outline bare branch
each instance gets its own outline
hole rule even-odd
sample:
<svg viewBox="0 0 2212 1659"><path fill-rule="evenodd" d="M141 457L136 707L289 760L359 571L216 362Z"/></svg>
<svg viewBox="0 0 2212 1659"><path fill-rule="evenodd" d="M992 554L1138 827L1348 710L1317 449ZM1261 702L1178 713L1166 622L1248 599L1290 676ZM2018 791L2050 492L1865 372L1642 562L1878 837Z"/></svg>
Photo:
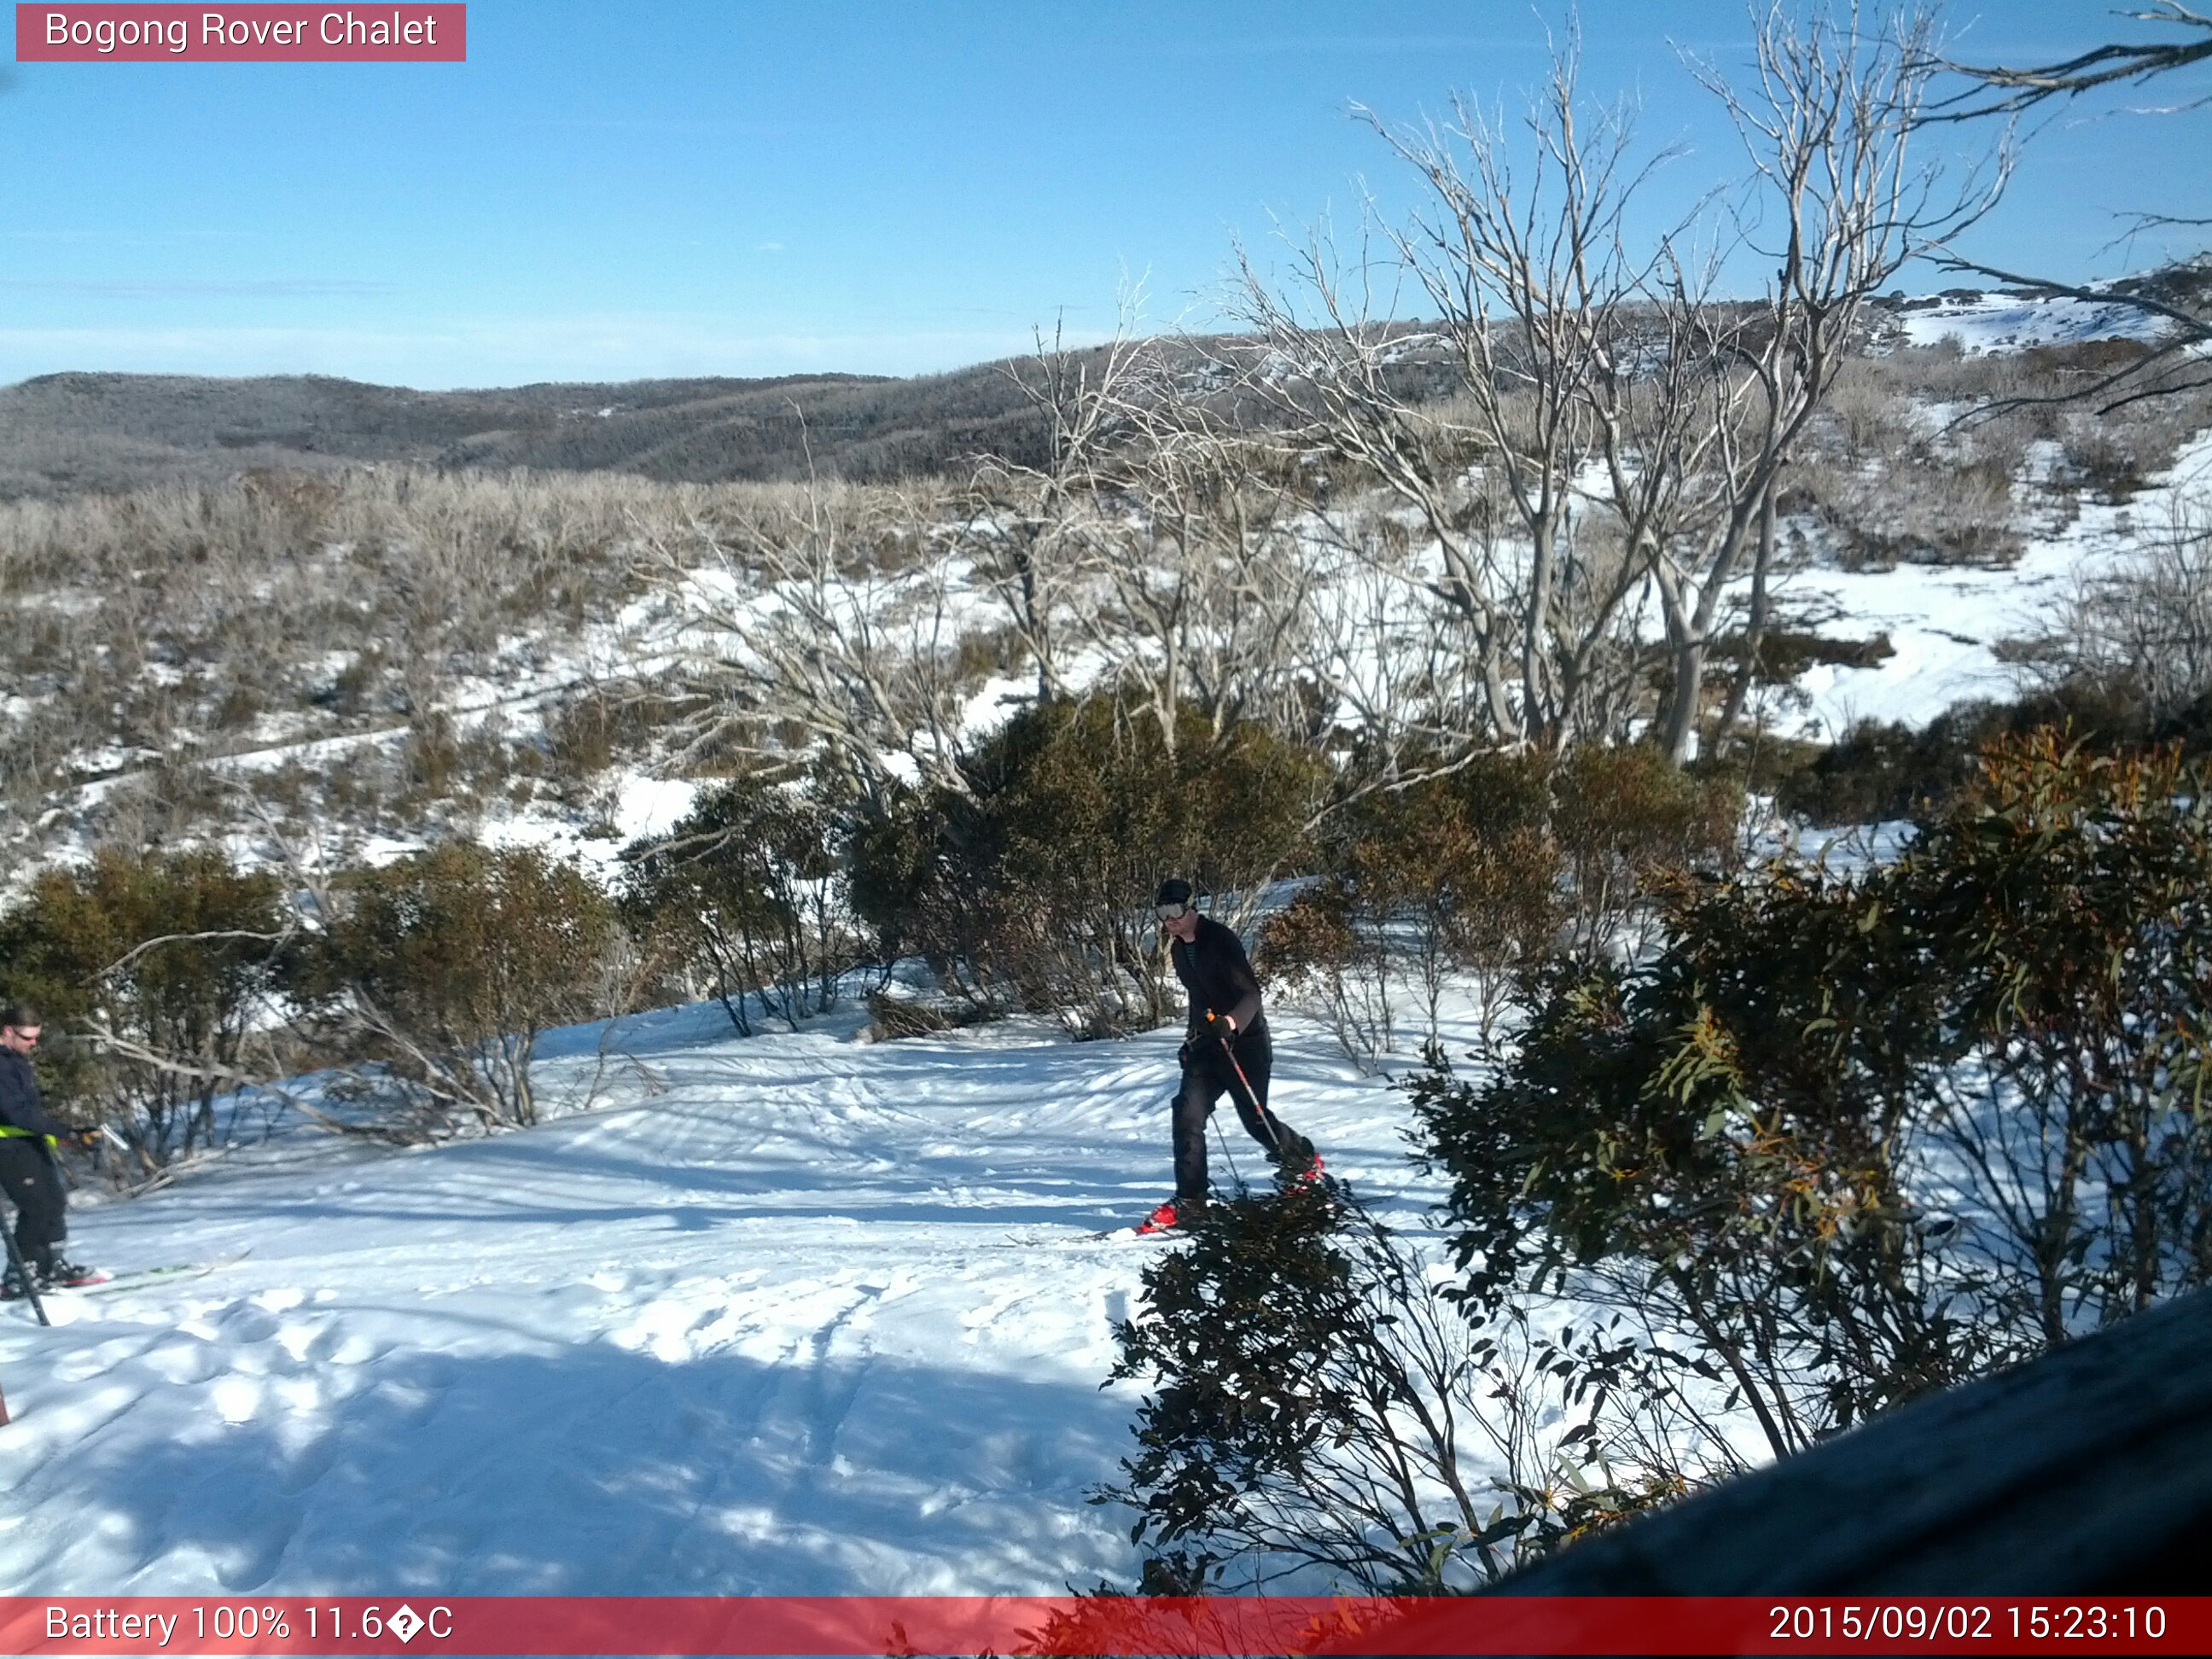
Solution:
<svg viewBox="0 0 2212 1659"><path fill-rule="evenodd" d="M190 933L165 935L145 940L92 976L96 980L104 980L123 971L149 951L174 945L223 941L256 941L277 945L296 936L297 927L289 927L270 933L246 930L215 930Z"/></svg>
<svg viewBox="0 0 2212 1659"><path fill-rule="evenodd" d="M2124 81L2142 82L2212 58L2212 17L2172 0L2154 0L2149 9L2115 14L2132 21L2192 32L2178 39L2136 43L2105 43L2063 61L2037 66L1975 66L1938 58L1941 67L1969 78L1975 85L1935 105L1924 120L1958 121L2019 113L2054 97L2073 98L2090 90Z"/></svg>

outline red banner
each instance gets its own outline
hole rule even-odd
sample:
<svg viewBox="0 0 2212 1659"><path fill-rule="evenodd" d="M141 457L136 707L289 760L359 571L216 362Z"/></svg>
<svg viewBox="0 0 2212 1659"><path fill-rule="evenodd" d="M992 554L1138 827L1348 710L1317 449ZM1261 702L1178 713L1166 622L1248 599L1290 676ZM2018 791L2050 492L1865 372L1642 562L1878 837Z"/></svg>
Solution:
<svg viewBox="0 0 2212 1659"><path fill-rule="evenodd" d="M18 62L462 62L466 57L465 3L301 4L68 3L17 3L15 54Z"/></svg>
<svg viewBox="0 0 2212 1659"><path fill-rule="evenodd" d="M0 1653L16 1655L588 1655L611 1653L683 1656L1091 1655L1243 1656L1268 1654L1535 1655L1937 1653L2212 1653L2212 1598L1437 1598L1434 1599L957 1597L447 1597L416 1594L378 1598L0 1597Z"/></svg>

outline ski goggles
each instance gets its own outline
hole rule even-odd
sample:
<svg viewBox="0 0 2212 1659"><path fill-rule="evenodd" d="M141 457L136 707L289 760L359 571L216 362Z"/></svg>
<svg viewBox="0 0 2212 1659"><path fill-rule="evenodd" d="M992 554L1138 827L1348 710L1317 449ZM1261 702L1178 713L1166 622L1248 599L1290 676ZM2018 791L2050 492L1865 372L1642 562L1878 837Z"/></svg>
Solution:
<svg viewBox="0 0 2212 1659"><path fill-rule="evenodd" d="M1187 901L1180 902L1161 903L1155 906L1156 913L1159 919L1170 921L1177 920L1190 913L1195 907Z"/></svg>

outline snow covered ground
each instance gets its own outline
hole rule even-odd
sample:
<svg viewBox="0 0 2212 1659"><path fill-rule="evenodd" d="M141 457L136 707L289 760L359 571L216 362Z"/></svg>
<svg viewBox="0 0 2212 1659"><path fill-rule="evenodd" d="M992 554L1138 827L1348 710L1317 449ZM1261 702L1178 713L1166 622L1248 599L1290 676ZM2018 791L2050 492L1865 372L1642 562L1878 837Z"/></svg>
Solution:
<svg viewBox="0 0 2212 1659"><path fill-rule="evenodd" d="M527 1132L411 1152L285 1142L135 1201L76 1209L75 1253L112 1271L213 1261L214 1271L54 1297L50 1331L18 1304L0 1311L0 1387L16 1420L0 1433L0 1589L11 1593L1048 1593L1133 1572L1126 1515L1085 1502L1127 1452L1136 1389L1100 1389L1154 1243L1088 1237L1142 1213L1170 1188L1166 1115L1177 1033L1079 1045L1020 1024L883 1045L859 1041L860 1018L835 1013L799 1033L738 1041L710 1006L623 1021L617 1038L636 1061L609 1071L596 1109ZM1278 1107L1362 1192L1413 1221L1425 1201L1401 1157L1401 1097L1354 1071L1316 1027L1279 1016ZM568 1033L550 1069L577 1091L599 1069L596 1029ZM1262 1167L1224 1103L1218 1118L1247 1177Z"/></svg>

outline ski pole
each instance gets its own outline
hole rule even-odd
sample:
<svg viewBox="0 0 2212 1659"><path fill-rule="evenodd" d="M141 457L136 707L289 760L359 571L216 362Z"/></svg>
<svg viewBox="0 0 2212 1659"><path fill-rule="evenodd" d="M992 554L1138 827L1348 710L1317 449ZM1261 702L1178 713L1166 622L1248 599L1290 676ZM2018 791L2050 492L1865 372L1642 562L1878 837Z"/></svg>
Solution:
<svg viewBox="0 0 2212 1659"><path fill-rule="evenodd" d="M1245 1190L1240 1170L1237 1166L1228 1139L1217 1117L1209 1112L1209 1119L1234 1183L1240 1192Z"/></svg>
<svg viewBox="0 0 2212 1659"><path fill-rule="evenodd" d="M0 1228L0 1237L4 1237L9 1258L40 1326L52 1326L36 1289L31 1272L15 1239L12 1229Z"/></svg>
<svg viewBox="0 0 2212 1659"><path fill-rule="evenodd" d="M1218 1038L1232 1072L1243 1092L1244 1099L1250 1103L1256 1119L1267 1132L1269 1148L1279 1158L1282 1149L1274 1125L1250 1083L1235 1054L1231 1036L1222 1035ZM1218 1018L1209 1012L1209 1020Z"/></svg>

